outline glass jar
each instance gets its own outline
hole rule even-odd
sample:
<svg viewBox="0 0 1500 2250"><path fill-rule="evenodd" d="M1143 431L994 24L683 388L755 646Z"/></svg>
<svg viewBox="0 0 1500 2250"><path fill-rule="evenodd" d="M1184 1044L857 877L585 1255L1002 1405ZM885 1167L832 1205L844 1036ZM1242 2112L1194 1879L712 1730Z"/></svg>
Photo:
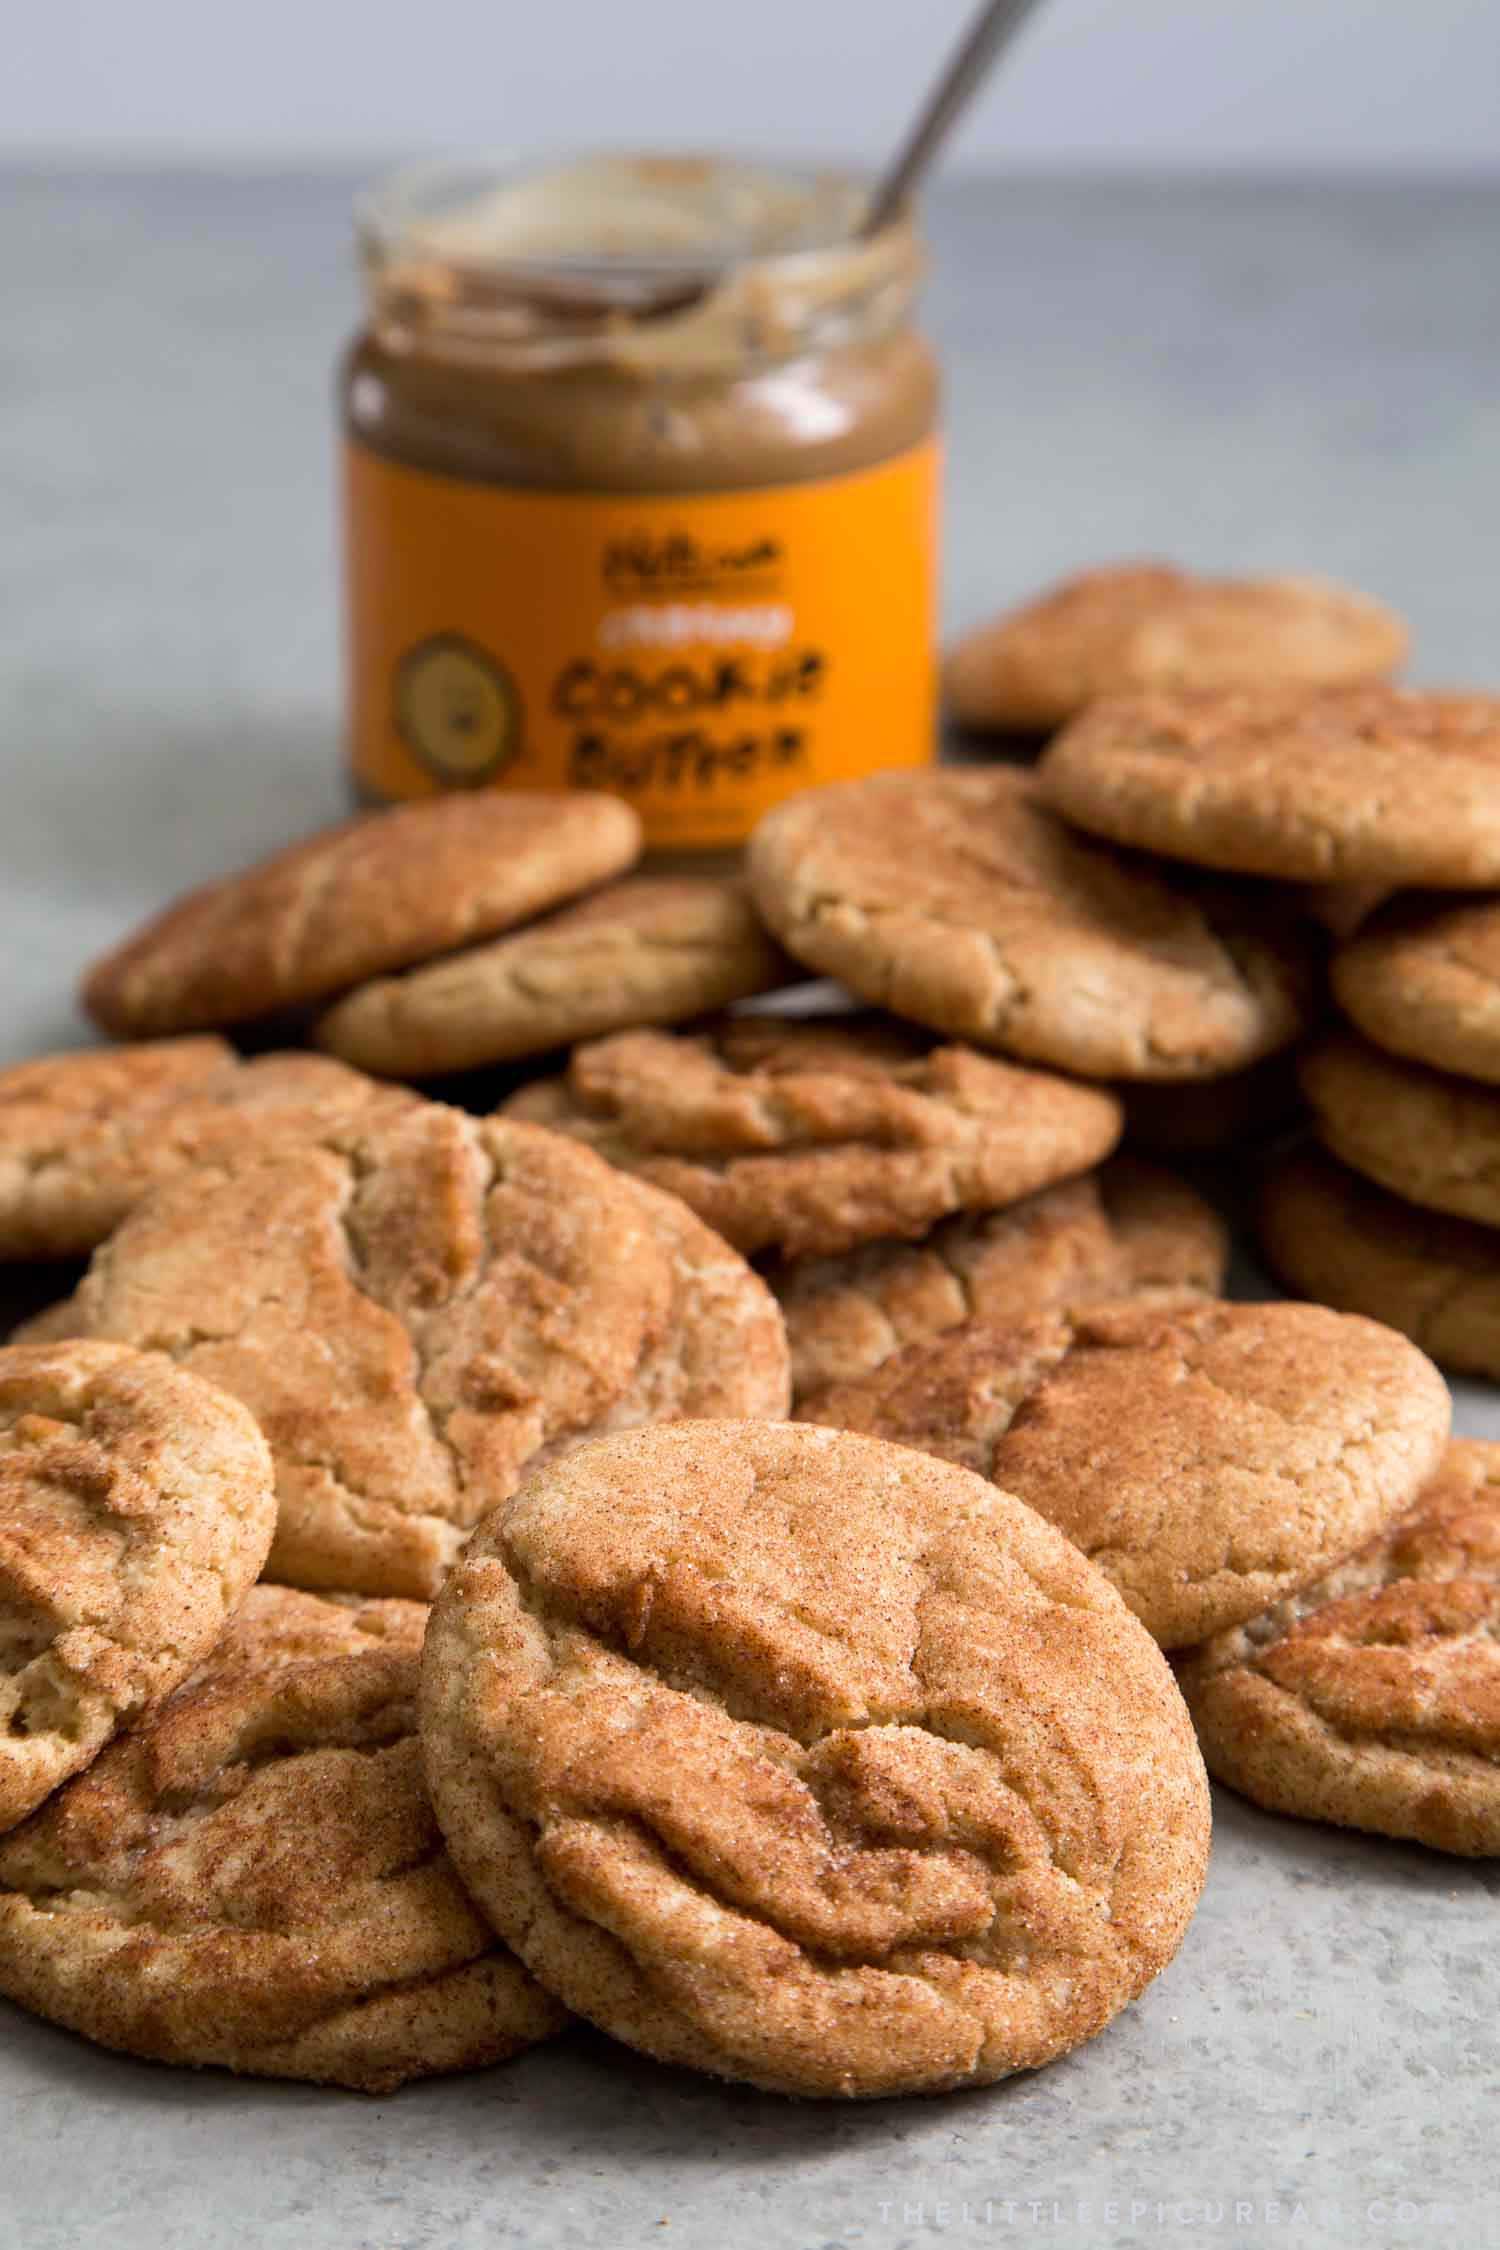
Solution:
<svg viewBox="0 0 1500 2250"><path fill-rule="evenodd" d="M603 787L636 803L652 846L675 851L732 847L779 798L813 784L928 760L936 733L937 366L911 321L922 251L904 218L865 243L853 239L864 191L852 181L692 159L604 158L528 179L474 166L402 174L367 198L358 217L369 321L346 356L344 382L349 760L361 794L383 802L461 786Z"/></svg>

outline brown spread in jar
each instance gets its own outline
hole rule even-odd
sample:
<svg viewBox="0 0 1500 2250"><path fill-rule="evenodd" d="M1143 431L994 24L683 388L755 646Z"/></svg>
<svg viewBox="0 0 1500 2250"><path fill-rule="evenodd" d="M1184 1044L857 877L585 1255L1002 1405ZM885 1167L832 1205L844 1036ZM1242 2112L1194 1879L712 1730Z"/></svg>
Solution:
<svg viewBox="0 0 1500 2250"><path fill-rule="evenodd" d="M735 844L767 807L797 788L931 756L934 716L937 368L910 320L921 250L906 221L855 241L861 191L850 182L693 160L609 157L532 179L452 170L405 176L372 197L361 218L370 318L347 358L345 380L350 757L358 784L379 799L460 786L600 786L633 799L657 848L708 849Z"/></svg>

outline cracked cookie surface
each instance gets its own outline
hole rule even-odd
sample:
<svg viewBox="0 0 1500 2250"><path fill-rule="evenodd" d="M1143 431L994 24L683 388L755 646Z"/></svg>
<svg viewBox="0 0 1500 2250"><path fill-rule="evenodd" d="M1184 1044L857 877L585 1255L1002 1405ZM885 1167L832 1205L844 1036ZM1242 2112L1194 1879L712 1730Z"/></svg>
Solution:
<svg viewBox="0 0 1500 2250"><path fill-rule="evenodd" d="M89 1014L111 1035L132 1038L241 1023L324 999L357 983L487 937L625 870L640 854L640 821L624 802L595 792L503 792L438 797L361 817L309 837L254 866L185 894L89 969L81 994Z"/></svg>
<svg viewBox="0 0 1500 2250"><path fill-rule="evenodd" d="M1344 1163L1406 1201L1491 1226L1500 1226L1500 1088L1471 1082L1389 1055L1354 1035L1331 1037L1303 1052L1298 1070L1320 1140Z"/></svg>
<svg viewBox="0 0 1500 2250"><path fill-rule="evenodd" d="M1195 1079L1238 1069L1290 1042L1302 1023L1310 988L1310 952L1294 915L1250 886L1168 873L1076 834L1046 806L1031 773L997 767L886 774L803 793L764 817L748 846L751 887L768 924L795 957L902 1016L1026 1059L1105 1079Z"/></svg>
<svg viewBox="0 0 1500 2250"><path fill-rule="evenodd" d="M869 1374L900 1349L974 1321L1003 1324L1142 1291L1196 1290L1215 1295L1222 1286L1228 1255L1227 1233L1216 1212L1183 1181L1131 1158L1115 1158L1099 1172L1046 1189L1007 1209L947 1219L919 1243L880 1241L840 1256L779 1261L767 1273L786 1320L796 1395Z"/></svg>
<svg viewBox="0 0 1500 2250"><path fill-rule="evenodd" d="M974 1325L898 1353L871 1376L813 1394L798 1410L807 1420L920 1448L990 1479L1037 1510L1099 1566L1160 1645L1181 1648L1252 1614L1356 1547L1412 1502L1441 1455L1451 1421L1448 1391L1435 1367L1405 1339L1367 1320L1304 1305L1119 1303L1007 1328Z"/></svg>
<svg viewBox="0 0 1500 2250"><path fill-rule="evenodd" d="M275 1458L279 1515L270 1571L289 1582L369 1593L430 1596L478 1516L509 1493L536 1452L584 1432L619 1405L668 1331L675 1280L642 1201L588 1150L520 1123L482 1119L410 1098L374 1123L275 1143L192 1173L153 1194L100 1249L69 1305L75 1331L158 1349L245 1401L263 1428Z"/></svg>
<svg viewBox="0 0 1500 2250"><path fill-rule="evenodd" d="M170 1693L208 1652L267 1559L275 1518L272 1466L264 1440L243 1406L159 1359L109 1342L71 1342L0 1348L0 1830L11 1828L98 1755L113 1734Z"/></svg>
<svg viewBox="0 0 1500 2250"><path fill-rule="evenodd" d="M1406 1335L1443 1367L1500 1380L1500 1234L1488 1227L1403 1201L1318 1151L1305 1149L1277 1164L1262 1183L1258 1203L1259 1239L1270 1268L1294 1291L1313 1300L1373 1318Z"/></svg>
<svg viewBox="0 0 1500 2250"><path fill-rule="evenodd" d="M1040 788L1056 810L1093 835L1210 868L1305 882L1481 888L1500 883L1500 698L1416 693L1374 687L1299 696L1272 688L1240 692L1183 691L1103 698L1050 743L1038 769Z"/></svg>
<svg viewBox="0 0 1500 2250"><path fill-rule="evenodd" d="M877 1018L743 1016L693 1036L660 1032L623 1033L576 1049L565 1077L526 1087L506 1105L507 1112L583 1140L614 1164L676 1194L726 1239L746 1253L775 1247L790 1255L837 1251L884 1236L917 1234L956 1209L1002 1206L1092 1165L1115 1146L1121 1121L1118 1102L1108 1093L952 1046L938 1047L908 1027Z"/></svg>
<svg viewBox="0 0 1500 2250"><path fill-rule="evenodd" d="M1500 1855L1500 1444L1456 1440L1412 1512L1334 1571L1263 1614L1211 1640L1182 1667L1181 1678L1212 1773L1270 1810L1413 1840L1444 1851L1471 1856Z"/></svg>
<svg viewBox="0 0 1500 2250"><path fill-rule="evenodd" d="M88 1255L156 1184L278 1131L305 1130L389 1108L406 1097L328 1058L295 1052L268 1054L246 1062L221 1040L204 1037L47 1056L0 1072L0 1258L37 1259Z"/></svg>
<svg viewBox="0 0 1500 2250"><path fill-rule="evenodd" d="M742 882L730 878L632 875L507 937L354 991L323 1018L315 1032L319 1045L364 1069L397 1077L432 1075L537 1054L623 1028L676 1023L797 980L802 974L765 932Z"/></svg>
<svg viewBox="0 0 1500 2250"><path fill-rule="evenodd" d="M796 1425L682 1423L603 1440L538 1475L481 1528L436 1605L423 1659L422 1726L429 1781L455 1863L492 1920L550 1989L617 2037L660 2057L790 2093L853 2096L952 2088L1044 2063L1098 2032L1175 1953L1202 1885L1208 1837L1207 1793L1188 1721L1164 1661L1100 1575L1034 1514L981 1480L906 1450Z"/></svg>
<svg viewBox="0 0 1500 2250"><path fill-rule="evenodd" d="M1032 600L971 630L953 647L944 669L946 698L960 723L979 728L1043 730L1058 726L1101 694L1148 687L1329 686L1384 679L1402 662L1409 638L1402 621L1381 603L1348 589L1306 577L1215 580L1156 562L1130 562L1081 571Z"/></svg>
<svg viewBox="0 0 1500 2250"><path fill-rule="evenodd" d="M1500 907L1493 899L1471 902L1429 899L1402 899L1377 916L1335 955L1330 971L1339 1004L1371 1041L1397 1055L1487 1083L1500 1083Z"/></svg>
<svg viewBox="0 0 1500 2250"><path fill-rule="evenodd" d="M328 1599L265 1584L252 1590L210 1660L135 1732L111 1744L94 1766L0 1844L0 1991L97 2042L141 2056L385 2092L411 2078L494 2063L561 2027L563 2013L498 1942L454 1875L427 1799L414 1723L418 1661L427 1610L419 1603Z"/></svg>

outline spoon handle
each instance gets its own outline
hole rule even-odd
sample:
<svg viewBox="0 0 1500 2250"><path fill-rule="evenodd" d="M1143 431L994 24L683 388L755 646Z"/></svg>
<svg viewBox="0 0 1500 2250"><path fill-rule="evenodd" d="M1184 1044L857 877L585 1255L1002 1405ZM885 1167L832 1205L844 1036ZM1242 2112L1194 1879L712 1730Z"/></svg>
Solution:
<svg viewBox="0 0 1500 2250"><path fill-rule="evenodd" d="M975 93L1002 48L1014 37L1040 0L988 0L976 16L930 94L892 164L877 185L859 231L862 237L872 235L891 220L907 201L966 104Z"/></svg>

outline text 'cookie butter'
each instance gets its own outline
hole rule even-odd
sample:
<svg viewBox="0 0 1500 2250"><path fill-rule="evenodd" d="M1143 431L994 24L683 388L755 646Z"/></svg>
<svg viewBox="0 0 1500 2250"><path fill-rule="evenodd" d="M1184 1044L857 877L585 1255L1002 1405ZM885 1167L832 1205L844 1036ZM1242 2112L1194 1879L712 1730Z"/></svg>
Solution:
<svg viewBox="0 0 1500 2250"><path fill-rule="evenodd" d="M693 159L609 157L528 178L481 165L408 172L372 193L358 215L369 316L347 359L344 378L349 761L360 793L384 801L476 786L598 787L631 800L657 849L710 850L736 846L770 806L808 785L926 761L934 750L938 370L911 318L922 252L905 217L858 241L863 189L844 179Z"/></svg>

